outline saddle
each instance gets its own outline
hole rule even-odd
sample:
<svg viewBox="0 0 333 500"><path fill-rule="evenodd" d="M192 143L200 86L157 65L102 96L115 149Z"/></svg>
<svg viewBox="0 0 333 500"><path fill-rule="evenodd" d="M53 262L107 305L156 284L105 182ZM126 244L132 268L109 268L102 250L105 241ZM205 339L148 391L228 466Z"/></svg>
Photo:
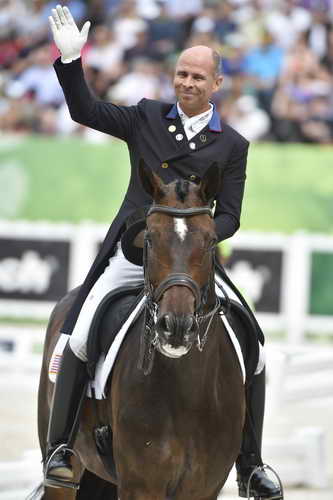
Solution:
<svg viewBox="0 0 333 500"><path fill-rule="evenodd" d="M87 356L88 358L87 367L88 375L92 381L95 376L96 366L102 354L106 355L116 336L125 320L135 308L142 298L144 294L143 289L143 285L137 286L128 286L120 287L106 295L103 300L99 305L95 313L90 327L87 344Z"/></svg>
<svg viewBox="0 0 333 500"><path fill-rule="evenodd" d="M97 364L101 356L107 354L120 328L142 298L144 294L143 285L138 286L133 286L121 287L109 293L100 304L96 311L92 322L90 328L87 345L87 353L88 359L87 366L88 374L91 380L94 379ZM221 299L223 311L236 336L241 348L245 366L247 384L250 382L257 368L259 353L258 338L256 326L247 310L241 304L234 300L230 299ZM135 317L133 323L139 318Z"/></svg>

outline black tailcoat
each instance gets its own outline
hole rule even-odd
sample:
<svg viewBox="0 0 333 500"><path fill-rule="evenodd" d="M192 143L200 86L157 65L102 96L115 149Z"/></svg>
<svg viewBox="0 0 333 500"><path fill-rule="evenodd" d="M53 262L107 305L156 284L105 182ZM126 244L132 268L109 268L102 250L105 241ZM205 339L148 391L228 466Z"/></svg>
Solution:
<svg viewBox="0 0 333 500"><path fill-rule="evenodd" d="M221 190L216 199L215 219L218 237L220 241L232 236L239 227L239 223L244 189L248 141L229 126L221 122L219 115L215 109L211 120L208 125L189 141L188 141L175 105L144 99L135 106L120 106L98 100L93 96L85 81L80 59L64 65L58 58L54 67L63 90L71 117L76 122L119 138L126 142L129 150L131 169L130 181L126 195L117 215L111 225L100 250L80 290L78 297L63 326L63 333L71 334L82 305L90 290L104 270L115 250L115 246L123 231L126 218L139 208L152 202L142 187L138 175L139 160L143 158L146 164L167 183L179 178L198 181L211 164L216 162L222 173Z"/></svg>

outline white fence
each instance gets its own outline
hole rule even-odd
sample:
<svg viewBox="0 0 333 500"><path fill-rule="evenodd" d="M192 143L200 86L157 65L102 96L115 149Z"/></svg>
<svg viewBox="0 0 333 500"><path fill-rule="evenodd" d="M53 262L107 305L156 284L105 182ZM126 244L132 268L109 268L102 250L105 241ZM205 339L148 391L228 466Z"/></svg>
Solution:
<svg viewBox="0 0 333 500"><path fill-rule="evenodd" d="M333 237L318 235L312 235L304 233L298 233L288 236L284 235L260 233L239 233L234 236L232 240L233 248L237 249L241 248L254 249L281 250L283 254L281 297L281 310L279 314L257 313L259 321L265 330L284 331L288 332L288 339L292 344L297 344L303 339L306 332L333 334L333 316L309 315L309 307L311 264L310 254L315 251L333 253Z"/></svg>
<svg viewBox="0 0 333 500"><path fill-rule="evenodd" d="M69 289L81 283L107 230L107 226L85 223L79 225L17 222L0 221L0 316L14 316L44 318L48 317L56 300ZM278 234L238 232L230 241L235 251L260 254L279 253L281 258L281 265L278 270L270 269L267 265L255 266L244 258L242 262L230 267L230 275L255 305L259 302L257 316L265 331L280 331L287 332L289 342L296 344L303 339L306 332L333 334L333 316L310 315L308 311L311 281L311 253L317 251L333 254L333 237L298 233L290 236ZM260 308L260 303L269 289L278 279L281 283L276 300L278 306L264 313Z"/></svg>

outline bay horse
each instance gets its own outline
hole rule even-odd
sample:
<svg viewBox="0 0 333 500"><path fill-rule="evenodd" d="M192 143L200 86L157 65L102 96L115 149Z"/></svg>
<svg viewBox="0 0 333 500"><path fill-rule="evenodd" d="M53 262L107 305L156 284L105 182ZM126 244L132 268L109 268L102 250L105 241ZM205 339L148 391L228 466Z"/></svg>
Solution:
<svg viewBox="0 0 333 500"><path fill-rule="evenodd" d="M153 202L146 218L146 229L136 239L136 244L143 240L146 304L146 312L132 326L124 340L115 363L105 400L95 402L112 427L113 435L113 452L117 475L110 474L104 466L96 450L92 429L98 425L94 402L87 398L83 407L78 435L74 448L79 457L84 470L79 491L62 488L39 488L39 495L28 497L49 500L83 500L87 499L108 500L216 500L239 453L245 416L245 392L241 369L219 313L220 306L215 290L215 272L214 257L217 240L211 206L220 186L219 170L215 164L206 170L200 183L178 180L166 184L147 167L140 164L140 180ZM39 390L39 437L43 458L46 452L47 429L53 386L48 377L48 366L63 321L77 293L74 289L56 305L49 322L45 343ZM150 368L145 370L139 368L137 364L143 349Z"/></svg>

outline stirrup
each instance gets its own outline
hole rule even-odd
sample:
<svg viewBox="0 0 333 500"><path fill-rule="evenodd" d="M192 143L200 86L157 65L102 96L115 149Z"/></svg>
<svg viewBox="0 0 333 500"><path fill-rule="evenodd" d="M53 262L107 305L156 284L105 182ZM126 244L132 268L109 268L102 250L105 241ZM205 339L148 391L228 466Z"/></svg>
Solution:
<svg viewBox="0 0 333 500"><path fill-rule="evenodd" d="M251 485L251 481L254 474L259 470L265 471L265 468L269 470L273 473L277 480L278 485L280 489L280 494L276 495L272 497L266 497L254 496L254 500L284 500L284 495L283 486L280 478L276 472L273 468L266 464L262 464L254 468L250 475L248 480L246 493L247 497L248 500L250 500L251 488L250 490Z"/></svg>
<svg viewBox="0 0 333 500"><path fill-rule="evenodd" d="M74 456L79 460L79 456L75 450L67 446L67 444L61 444L55 448L47 459L44 470L45 470L44 475L44 479L43 483L45 487L61 488L63 487L78 490L80 487L80 483L73 481L60 478L61 477L52 476L52 472L49 478L47 476L49 465L53 457L59 452L63 450L70 453Z"/></svg>

